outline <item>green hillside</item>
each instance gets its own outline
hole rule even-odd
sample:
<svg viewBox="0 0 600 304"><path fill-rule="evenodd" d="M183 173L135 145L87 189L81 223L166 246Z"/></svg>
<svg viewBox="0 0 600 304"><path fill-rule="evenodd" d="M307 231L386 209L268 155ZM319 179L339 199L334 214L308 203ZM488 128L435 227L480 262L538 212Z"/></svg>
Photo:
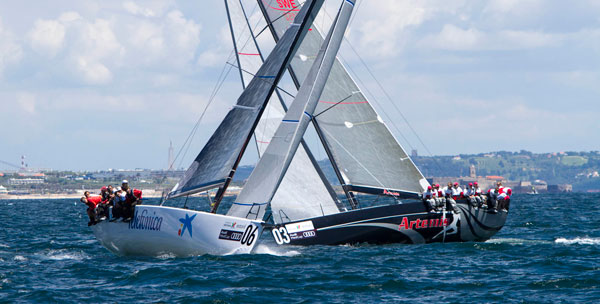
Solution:
<svg viewBox="0 0 600 304"><path fill-rule="evenodd" d="M469 176L469 165L475 165L478 176L499 175L514 181L526 181L543 180L551 184L573 184L573 191L583 191L600 189L600 178L598 174L600 170L600 155L599 151L585 152L566 152L537 154L523 150L519 152L508 152L504 151L478 154L474 155L442 156L426 157L420 156L412 157L425 176Z"/></svg>

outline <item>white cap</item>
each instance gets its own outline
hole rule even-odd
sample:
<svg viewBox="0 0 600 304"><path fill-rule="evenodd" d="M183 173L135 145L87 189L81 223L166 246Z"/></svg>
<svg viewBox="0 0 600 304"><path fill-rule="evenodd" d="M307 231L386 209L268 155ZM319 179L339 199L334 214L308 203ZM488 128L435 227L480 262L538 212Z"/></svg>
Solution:
<svg viewBox="0 0 600 304"><path fill-rule="evenodd" d="M122 183L127 184L128 184L128 181L127 180L123 180Z"/></svg>

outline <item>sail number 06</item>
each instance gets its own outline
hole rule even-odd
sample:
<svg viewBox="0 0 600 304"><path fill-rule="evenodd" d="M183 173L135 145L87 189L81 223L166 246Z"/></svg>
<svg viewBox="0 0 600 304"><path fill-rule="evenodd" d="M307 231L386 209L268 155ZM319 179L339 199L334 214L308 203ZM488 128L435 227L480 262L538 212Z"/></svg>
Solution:
<svg viewBox="0 0 600 304"><path fill-rule="evenodd" d="M254 225L248 225L242 236L240 240L241 244L244 245L251 246L254 241L255 241L256 237L256 233L258 229L258 226L255 227Z"/></svg>
<svg viewBox="0 0 600 304"><path fill-rule="evenodd" d="M287 231L285 227L279 227L281 228L276 228L272 229L272 233L275 241L276 241L277 244L281 245L285 243L287 244L290 243L290 238Z"/></svg>

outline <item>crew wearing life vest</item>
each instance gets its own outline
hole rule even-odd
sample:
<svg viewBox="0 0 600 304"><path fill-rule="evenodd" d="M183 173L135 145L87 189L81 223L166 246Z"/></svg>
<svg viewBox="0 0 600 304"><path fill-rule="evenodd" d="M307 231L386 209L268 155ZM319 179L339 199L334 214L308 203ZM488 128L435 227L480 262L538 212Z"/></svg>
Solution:
<svg viewBox="0 0 600 304"><path fill-rule="evenodd" d="M456 200L464 196L463 189L459 186L458 182L455 182L451 190L452 190L452 197L455 201Z"/></svg>
<svg viewBox="0 0 600 304"><path fill-rule="evenodd" d="M434 196L436 195L436 192L434 191L432 186L428 186L427 190L422 194L422 197L427 209L428 209L429 212L435 211L434 210L436 204Z"/></svg>
<svg viewBox="0 0 600 304"><path fill-rule="evenodd" d="M97 221L96 216L96 208L102 201L102 197L98 195L90 195L89 191L85 191L84 193L84 197L81 198L80 201L88 206L86 212L90 220L88 223L88 226L94 225Z"/></svg>

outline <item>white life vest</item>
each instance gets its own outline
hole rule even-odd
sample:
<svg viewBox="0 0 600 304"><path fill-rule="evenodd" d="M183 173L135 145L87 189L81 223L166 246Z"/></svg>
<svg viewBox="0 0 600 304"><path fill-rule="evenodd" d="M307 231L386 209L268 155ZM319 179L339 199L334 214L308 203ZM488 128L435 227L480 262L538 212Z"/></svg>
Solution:
<svg viewBox="0 0 600 304"><path fill-rule="evenodd" d="M425 199L431 199L433 196L434 194L435 193L429 190L428 190L426 191L422 194L424 200Z"/></svg>

